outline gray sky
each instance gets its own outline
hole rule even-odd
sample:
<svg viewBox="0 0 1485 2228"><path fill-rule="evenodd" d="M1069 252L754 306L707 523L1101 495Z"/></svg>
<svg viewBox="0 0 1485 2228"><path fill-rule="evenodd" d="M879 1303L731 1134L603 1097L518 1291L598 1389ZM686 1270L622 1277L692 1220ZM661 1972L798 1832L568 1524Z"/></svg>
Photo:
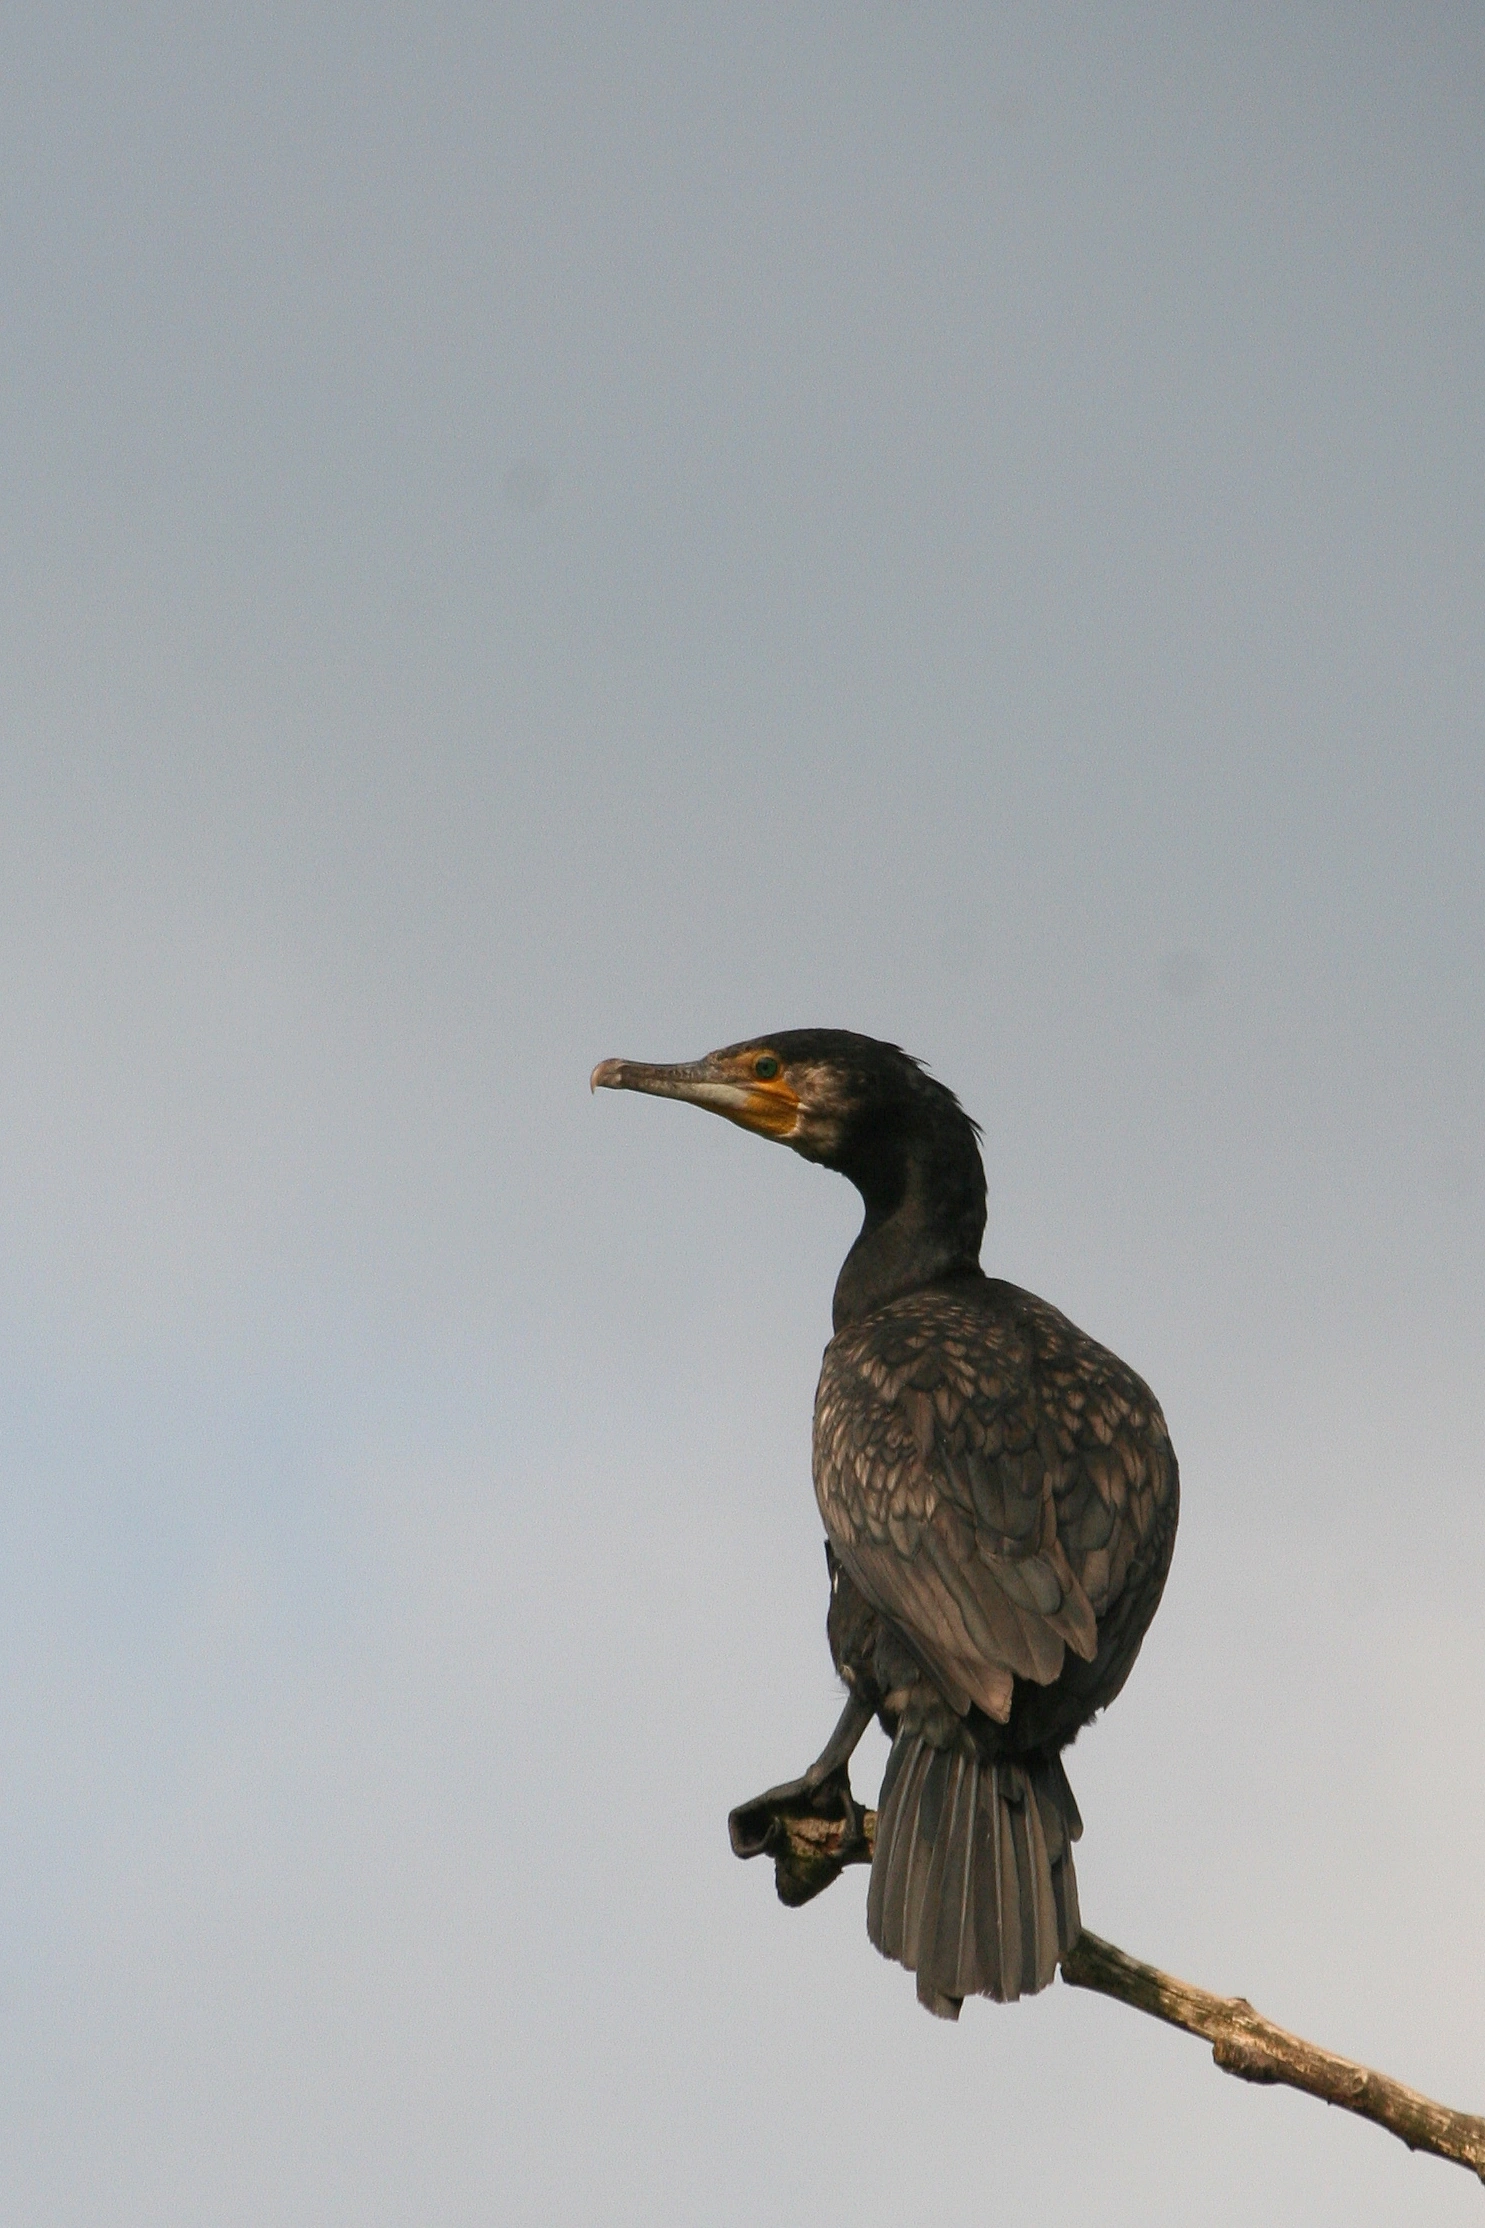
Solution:
<svg viewBox="0 0 1485 2228"><path fill-rule="evenodd" d="M1 38L0 599L0 2214L27 2228L725 2223L1073 2218L1108 2224L1474 2222L1479 2190L1337 2113L1220 2078L1198 2046L1070 1990L939 2026L865 1942L861 1874L798 1915L726 1850L726 1809L813 1756L835 1714L807 1422L835 1269L855 1227L848 1187L688 1109L587 1096L599 1056L681 1057L758 1030L819 1022L890 1035L927 1057L985 1124L992 1268L1047 1294L1149 1376L1182 1455L1186 1513L1167 1600L1127 1695L1074 1752L1084 1915L1100 1933L1460 2105L1485 2103L1485 1713L1482 519L1485 21L1471 8L366 9L12 10Z"/></svg>

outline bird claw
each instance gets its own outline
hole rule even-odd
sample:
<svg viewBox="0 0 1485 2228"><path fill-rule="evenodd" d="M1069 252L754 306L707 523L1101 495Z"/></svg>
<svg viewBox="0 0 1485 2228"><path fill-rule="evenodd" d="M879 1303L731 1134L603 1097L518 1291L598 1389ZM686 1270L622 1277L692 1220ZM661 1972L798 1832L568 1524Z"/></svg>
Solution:
<svg viewBox="0 0 1485 2228"><path fill-rule="evenodd" d="M729 1833L734 1853L742 1859L768 1854L774 1858L777 1892L784 1903L794 1908L818 1896L850 1864L870 1861L871 1847L865 1831L865 1812L852 1793L845 1764L817 1777L812 1771L735 1808L729 1815Z"/></svg>

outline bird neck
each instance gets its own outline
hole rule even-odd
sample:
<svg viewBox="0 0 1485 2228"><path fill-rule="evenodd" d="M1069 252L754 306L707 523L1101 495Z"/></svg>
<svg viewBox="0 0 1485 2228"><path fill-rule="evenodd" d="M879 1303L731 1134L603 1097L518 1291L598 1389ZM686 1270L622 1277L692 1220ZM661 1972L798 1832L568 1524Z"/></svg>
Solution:
<svg viewBox="0 0 1485 2228"><path fill-rule="evenodd" d="M862 1229L840 1271L834 1295L833 1322L837 1331L905 1294L958 1275L977 1274L986 1217L986 1189L982 1162L972 1125L956 1108L953 1117L904 1132L894 1127L856 1141L839 1166L861 1192L866 1211Z"/></svg>

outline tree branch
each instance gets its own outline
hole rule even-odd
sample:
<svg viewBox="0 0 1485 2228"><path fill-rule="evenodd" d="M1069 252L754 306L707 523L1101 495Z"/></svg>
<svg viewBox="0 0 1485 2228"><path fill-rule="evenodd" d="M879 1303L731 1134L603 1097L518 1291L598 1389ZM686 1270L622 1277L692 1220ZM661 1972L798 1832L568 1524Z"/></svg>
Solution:
<svg viewBox="0 0 1485 2228"><path fill-rule="evenodd" d="M1086 1930L1060 1964L1065 1984L1102 1993L1207 2041L1219 2068L1253 2083L1287 2085L1376 2123L1409 2146L1472 2169L1485 2183L1485 2118L1447 2108L1379 2073L1293 2035L1264 2018L1242 1997L1219 1997L1143 1963ZM765 1820L763 1803L733 1812L732 1839L738 1855L772 1854L780 1898L792 1906L813 1898L850 1864L870 1861L877 1821L874 1811L841 1818L771 1813Z"/></svg>
<svg viewBox="0 0 1485 2228"><path fill-rule="evenodd" d="M1470 2168L1485 2182L1485 2118L1447 2108L1386 2076L1285 2031L1259 2013L1243 1997L1220 1997L1159 1971L1086 1930L1061 1963L1064 1982L1103 1993L1210 2042L1217 2066L1250 2082L1286 2085L1375 2122L1409 2146Z"/></svg>

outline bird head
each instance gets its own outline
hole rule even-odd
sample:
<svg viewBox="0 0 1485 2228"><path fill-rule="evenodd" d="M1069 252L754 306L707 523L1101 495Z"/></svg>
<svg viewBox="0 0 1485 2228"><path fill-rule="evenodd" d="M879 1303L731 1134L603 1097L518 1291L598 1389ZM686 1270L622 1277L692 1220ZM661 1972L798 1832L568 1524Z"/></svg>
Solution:
<svg viewBox="0 0 1485 2228"><path fill-rule="evenodd" d="M813 1029L781 1032L725 1047L688 1064L654 1065L619 1059L604 1060L592 1073L590 1087L634 1091L684 1100L719 1114L743 1128L789 1146L808 1159L850 1175L883 1137L944 1120L973 1129L951 1092L926 1074L919 1062L896 1046L846 1030Z"/></svg>
<svg viewBox="0 0 1485 2228"><path fill-rule="evenodd" d="M863 1227L837 1282L832 1314L837 1328L902 1293L945 1275L976 1272L986 1215L986 1190L976 1128L953 1094L899 1047L845 1030L802 1030L777 1033L723 1048L695 1062L667 1066L609 1059L593 1070L591 1088L628 1090L695 1103L847 1177L861 1193L866 1212Z"/></svg>

